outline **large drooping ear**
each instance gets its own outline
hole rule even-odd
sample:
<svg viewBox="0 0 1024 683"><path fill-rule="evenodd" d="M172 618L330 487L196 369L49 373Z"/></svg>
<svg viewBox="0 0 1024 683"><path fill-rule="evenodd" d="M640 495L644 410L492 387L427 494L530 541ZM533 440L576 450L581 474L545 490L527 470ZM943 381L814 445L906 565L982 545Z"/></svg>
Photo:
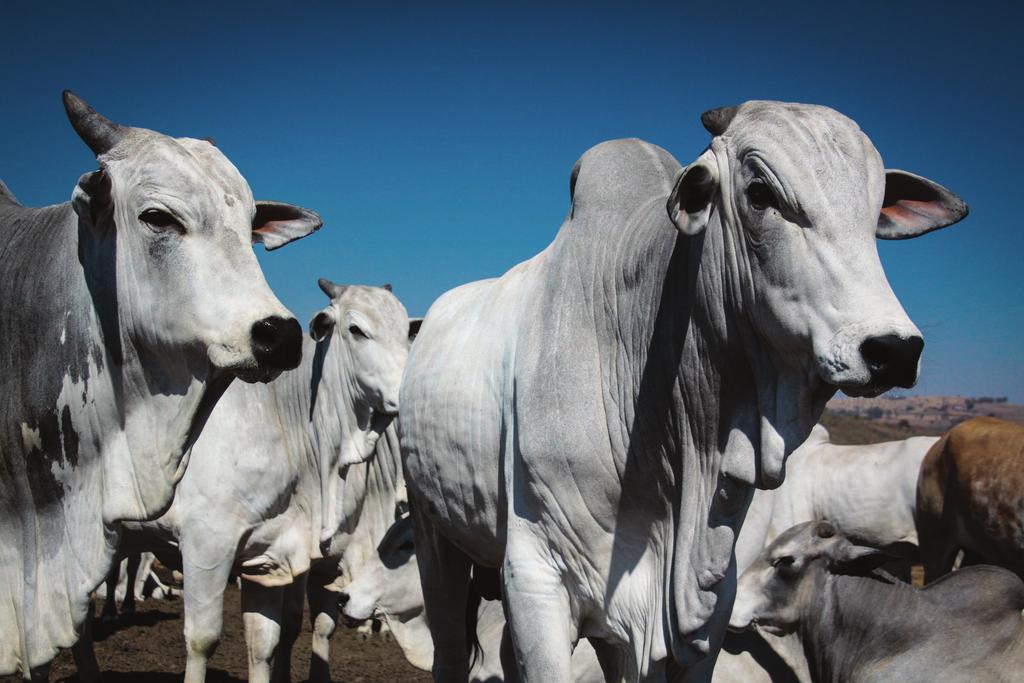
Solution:
<svg viewBox="0 0 1024 683"><path fill-rule="evenodd" d="M887 169L885 193L876 231L877 237L883 239L909 239L953 224L964 218L970 212L967 204L955 194L931 180L900 170Z"/></svg>
<svg viewBox="0 0 1024 683"><path fill-rule="evenodd" d="M868 574L891 558L883 550L874 547L856 544L843 537L838 537L835 543L830 546L826 552L829 568L833 573L862 574Z"/></svg>
<svg viewBox="0 0 1024 683"><path fill-rule="evenodd" d="M409 318L409 340L410 342L414 340L418 334L424 318Z"/></svg>
<svg viewBox="0 0 1024 683"><path fill-rule="evenodd" d="M309 323L309 332L310 336L314 341L319 342L326 338L332 331L336 323L334 316L329 309L324 309L316 314Z"/></svg>
<svg viewBox="0 0 1024 683"><path fill-rule="evenodd" d="M670 219L680 232L690 236L698 234L703 231L709 220L714 196L718 186L717 171L702 157L680 171L673 189L668 198L667 209Z"/></svg>
<svg viewBox="0 0 1024 683"><path fill-rule="evenodd" d="M72 199L72 206L76 213L90 225L94 227L100 226L109 215L112 209L112 199L111 194L112 184L108 173L102 168L81 176L73 192Z"/></svg>
<svg viewBox="0 0 1024 683"><path fill-rule="evenodd" d="M89 104L68 90L64 90L63 95L63 102L68 118L76 132L97 157L109 151L125 136L129 129L114 123L99 114Z"/></svg>
<svg viewBox="0 0 1024 683"><path fill-rule="evenodd" d="M291 242L302 238L318 230L323 224L321 217L314 211L283 203L261 200L256 202L256 211L252 225L252 243L262 243L268 251L279 248Z"/></svg>

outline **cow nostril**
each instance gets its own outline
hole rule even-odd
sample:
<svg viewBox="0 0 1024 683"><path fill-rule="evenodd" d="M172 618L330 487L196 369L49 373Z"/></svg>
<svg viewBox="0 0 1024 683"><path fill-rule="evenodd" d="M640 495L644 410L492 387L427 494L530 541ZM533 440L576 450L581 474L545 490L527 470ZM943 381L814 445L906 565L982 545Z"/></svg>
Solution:
<svg viewBox="0 0 1024 683"><path fill-rule="evenodd" d="M920 336L902 337L892 334L870 337L861 344L860 352L871 374L872 382L877 385L894 386L909 388L916 384L918 364L924 343Z"/></svg>
<svg viewBox="0 0 1024 683"><path fill-rule="evenodd" d="M282 318L278 316L273 316L256 321L251 328L251 341L253 353L260 366L283 370L289 370L297 367L301 359L302 333L298 322L293 318Z"/></svg>

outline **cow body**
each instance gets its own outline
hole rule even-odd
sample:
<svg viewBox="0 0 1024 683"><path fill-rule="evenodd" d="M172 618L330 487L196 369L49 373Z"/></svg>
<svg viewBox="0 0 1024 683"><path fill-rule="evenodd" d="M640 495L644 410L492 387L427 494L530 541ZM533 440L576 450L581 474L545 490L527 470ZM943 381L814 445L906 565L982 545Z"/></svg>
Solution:
<svg viewBox="0 0 1024 683"><path fill-rule="evenodd" d="M462 286L440 297L426 316L402 384L402 446L417 531L417 552L435 650L433 672L439 680L464 680L468 673L464 612L471 563L500 568L519 669L526 680L566 680L574 643L583 635L595 642L601 660L628 680L655 674L667 667L688 667L717 649L732 599L733 544L754 487L779 484L785 456L805 439L837 385L849 393L872 394L891 384L913 382L921 339L884 281L874 236L893 236L883 199L887 176L874 149L851 121L825 108L758 102L704 116L714 137L708 150L685 169L662 149L635 139L604 143L587 152L572 171L572 207L556 239L546 250L497 279ZM944 195L943 224L964 215L963 203ZM806 150L795 139L816 141Z"/></svg>
<svg viewBox="0 0 1024 683"><path fill-rule="evenodd" d="M867 563L878 550L853 544L827 523L809 521L782 533L741 576L730 626L741 630L754 624L778 634L792 633L800 642L814 682L880 683L884 681L930 682L1017 681L1024 666L1024 583L1012 573L996 566L967 567L920 590L904 583L889 583L870 574Z"/></svg>
<svg viewBox="0 0 1024 683"><path fill-rule="evenodd" d="M112 124L68 92L64 102L73 126L98 157L99 169L81 176L70 203L36 209L21 207L4 187L0 194L0 405L0 637L0 673L44 674L57 649L75 643L89 613L89 593L105 578L115 558L120 520L152 518L166 509L188 461L187 453L214 404L234 376L265 381L298 363L300 332L295 321L268 289L250 245L255 240L278 246L319 228L319 218L311 212L280 204L274 221L263 221L244 178L211 143ZM285 218L291 235L273 243L281 222Z"/></svg>
<svg viewBox="0 0 1024 683"><path fill-rule="evenodd" d="M981 562L1003 566L1024 577L1024 453L1024 425L981 416L953 428L932 447L922 464L917 490L917 527L926 582L930 582L950 571L959 551L964 551L967 564Z"/></svg>

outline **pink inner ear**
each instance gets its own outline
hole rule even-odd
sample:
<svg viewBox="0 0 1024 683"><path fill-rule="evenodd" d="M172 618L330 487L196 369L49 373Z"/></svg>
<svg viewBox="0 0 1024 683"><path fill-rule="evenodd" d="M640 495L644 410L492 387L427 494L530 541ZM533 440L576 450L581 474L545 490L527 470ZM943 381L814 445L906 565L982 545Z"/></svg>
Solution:
<svg viewBox="0 0 1024 683"><path fill-rule="evenodd" d="M895 224L907 226L914 225L922 222L933 223L947 215L947 211L937 202L905 199L897 201L895 204L881 208L881 213Z"/></svg>
<svg viewBox="0 0 1024 683"><path fill-rule="evenodd" d="M288 231L303 226L303 221L278 220L266 221L262 226L253 229L253 232L264 235L278 233L282 231Z"/></svg>

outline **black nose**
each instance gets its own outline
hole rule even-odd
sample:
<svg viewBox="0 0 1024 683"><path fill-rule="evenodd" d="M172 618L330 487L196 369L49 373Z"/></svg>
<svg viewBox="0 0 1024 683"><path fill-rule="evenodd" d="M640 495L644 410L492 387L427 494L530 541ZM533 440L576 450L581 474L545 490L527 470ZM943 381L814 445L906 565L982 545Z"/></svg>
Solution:
<svg viewBox="0 0 1024 683"><path fill-rule="evenodd" d="M870 371L873 384L877 385L910 388L916 383L918 364L924 343L920 336L905 338L890 334L867 339L860 347L860 352Z"/></svg>
<svg viewBox="0 0 1024 683"><path fill-rule="evenodd" d="M339 606L343 608L350 600L350 596L344 592L340 592L338 595Z"/></svg>
<svg viewBox="0 0 1024 683"><path fill-rule="evenodd" d="M275 315L260 320L253 324L251 331L251 339L254 356L261 367L285 370L293 369L298 366L301 359L302 333L298 322L293 318L282 318Z"/></svg>

